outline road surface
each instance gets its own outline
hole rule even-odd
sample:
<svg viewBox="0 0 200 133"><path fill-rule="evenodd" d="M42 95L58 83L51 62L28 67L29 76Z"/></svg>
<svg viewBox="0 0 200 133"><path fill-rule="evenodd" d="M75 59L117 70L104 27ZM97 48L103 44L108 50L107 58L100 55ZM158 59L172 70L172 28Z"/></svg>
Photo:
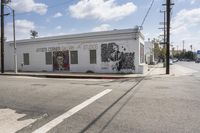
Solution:
<svg viewBox="0 0 200 133"><path fill-rule="evenodd" d="M170 66L174 74L167 76L162 74L162 68L158 68L145 78L135 78L111 80L84 79L51 79L27 77L0 76L0 132L5 133L15 132L24 133L34 132L65 133L81 133L85 132L90 133L120 133L124 132L131 133L153 133L157 132L174 133L182 133L187 132L200 133L200 77L198 76L200 73L200 64L197 64L185 62L180 62Z"/></svg>

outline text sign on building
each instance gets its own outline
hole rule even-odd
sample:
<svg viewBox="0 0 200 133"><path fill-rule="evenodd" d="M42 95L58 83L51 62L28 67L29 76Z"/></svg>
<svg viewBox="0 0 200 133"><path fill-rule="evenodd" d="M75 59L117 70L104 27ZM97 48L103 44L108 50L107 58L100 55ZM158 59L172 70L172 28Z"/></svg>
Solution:
<svg viewBox="0 0 200 133"><path fill-rule="evenodd" d="M98 49L98 48L97 44L92 44L94 45L83 45L83 47L79 46L81 45L73 46L64 46L50 47L38 48L37 47L36 52L47 52L62 51L70 50L81 49L90 49L88 50Z"/></svg>

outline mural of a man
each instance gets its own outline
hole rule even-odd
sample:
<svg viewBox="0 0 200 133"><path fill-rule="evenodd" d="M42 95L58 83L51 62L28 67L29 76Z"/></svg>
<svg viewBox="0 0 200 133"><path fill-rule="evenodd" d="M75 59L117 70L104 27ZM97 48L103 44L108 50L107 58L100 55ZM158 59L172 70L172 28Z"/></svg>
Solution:
<svg viewBox="0 0 200 133"><path fill-rule="evenodd" d="M108 62L112 63L112 69L115 70L119 71L124 70L135 70L134 60L135 58L135 53L133 52L127 52L125 47L123 45L120 51L119 45L118 45L115 43L109 43L107 44L102 44L101 47L101 53L102 51L101 56L102 62Z"/></svg>
<svg viewBox="0 0 200 133"><path fill-rule="evenodd" d="M64 57L62 55L58 55L56 59L58 64L58 70L60 71L64 69L63 66L64 68Z"/></svg>
<svg viewBox="0 0 200 133"><path fill-rule="evenodd" d="M69 57L68 53L69 55L68 51L54 51L53 54L53 70L58 71L68 71L70 66L69 65Z"/></svg>
<svg viewBox="0 0 200 133"><path fill-rule="evenodd" d="M118 45L114 43L110 43L109 45L108 43L109 55L109 60L113 61L117 61L119 56L120 56L119 53L120 53L119 50L119 46Z"/></svg>

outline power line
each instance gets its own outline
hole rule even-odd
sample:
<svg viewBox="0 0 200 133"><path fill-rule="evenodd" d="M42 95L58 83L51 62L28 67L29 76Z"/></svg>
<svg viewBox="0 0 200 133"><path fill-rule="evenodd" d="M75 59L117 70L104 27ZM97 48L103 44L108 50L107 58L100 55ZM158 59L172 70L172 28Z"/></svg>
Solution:
<svg viewBox="0 0 200 133"><path fill-rule="evenodd" d="M152 0L152 1L148 10L147 11L147 12L140 26L141 27L142 27L151 9L153 5L155 0Z"/></svg>

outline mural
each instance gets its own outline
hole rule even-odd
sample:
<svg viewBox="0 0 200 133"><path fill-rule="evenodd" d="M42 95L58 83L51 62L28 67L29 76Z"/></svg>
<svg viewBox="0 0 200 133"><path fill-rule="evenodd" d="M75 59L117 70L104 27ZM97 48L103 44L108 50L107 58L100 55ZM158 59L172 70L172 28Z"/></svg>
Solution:
<svg viewBox="0 0 200 133"><path fill-rule="evenodd" d="M119 46L114 43L110 43L108 44L102 44L101 47L101 56L102 62L117 61L118 60L117 57L118 59Z"/></svg>
<svg viewBox="0 0 200 133"><path fill-rule="evenodd" d="M56 71L68 71L70 67L69 66L69 52L67 51L54 51L53 54L53 70Z"/></svg>
<svg viewBox="0 0 200 133"><path fill-rule="evenodd" d="M135 53L133 52L126 52L126 47L125 49L122 45L121 49L116 43L110 43L106 44L102 44L101 47L101 61L104 62L113 62L112 69L115 70L120 71L124 69L136 70L135 69L134 61L135 57Z"/></svg>

